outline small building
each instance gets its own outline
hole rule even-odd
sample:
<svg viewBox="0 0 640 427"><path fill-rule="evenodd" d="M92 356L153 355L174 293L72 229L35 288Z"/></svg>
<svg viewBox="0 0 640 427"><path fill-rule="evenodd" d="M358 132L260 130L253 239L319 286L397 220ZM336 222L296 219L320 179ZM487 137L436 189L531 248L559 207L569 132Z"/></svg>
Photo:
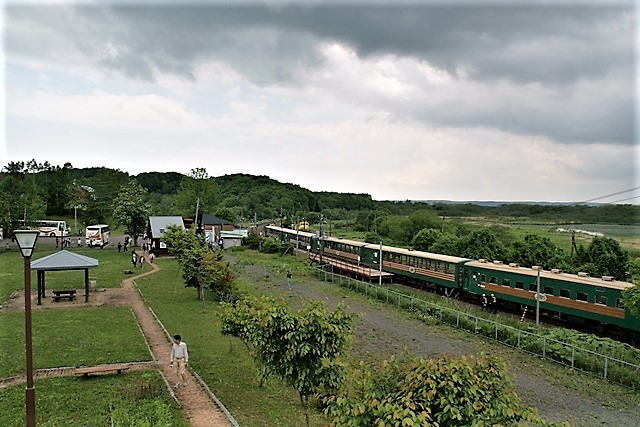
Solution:
<svg viewBox="0 0 640 427"><path fill-rule="evenodd" d="M240 246L242 245L242 241L243 237L246 237L243 232L243 230L236 230L232 231L221 231L220 238L218 242L222 249L226 249L231 247Z"/></svg>
<svg viewBox="0 0 640 427"><path fill-rule="evenodd" d="M208 214L202 214L199 219L200 228L204 232L208 242L215 244L220 242L222 231L234 231L236 227L233 222Z"/></svg>
<svg viewBox="0 0 640 427"><path fill-rule="evenodd" d="M168 254L168 249L165 243L160 240L169 225L176 225L183 229L185 228L183 218L179 216L153 216L149 218L146 237L150 240L150 250L154 252L157 255Z"/></svg>

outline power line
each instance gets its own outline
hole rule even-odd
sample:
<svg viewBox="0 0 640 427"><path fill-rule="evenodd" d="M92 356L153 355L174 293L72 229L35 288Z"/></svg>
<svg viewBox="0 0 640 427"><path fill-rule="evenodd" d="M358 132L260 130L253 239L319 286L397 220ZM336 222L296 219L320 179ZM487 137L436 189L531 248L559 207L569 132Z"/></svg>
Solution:
<svg viewBox="0 0 640 427"><path fill-rule="evenodd" d="M640 186L629 189L620 191L613 193L607 195L601 196L587 200L580 202L575 203L577 204L582 204L591 202L617 195L622 194L640 189ZM631 198L629 198L632 199L640 196L636 196ZM628 199L624 199L620 201L629 200L629 199ZM608 202L611 203L617 203L615 202Z"/></svg>

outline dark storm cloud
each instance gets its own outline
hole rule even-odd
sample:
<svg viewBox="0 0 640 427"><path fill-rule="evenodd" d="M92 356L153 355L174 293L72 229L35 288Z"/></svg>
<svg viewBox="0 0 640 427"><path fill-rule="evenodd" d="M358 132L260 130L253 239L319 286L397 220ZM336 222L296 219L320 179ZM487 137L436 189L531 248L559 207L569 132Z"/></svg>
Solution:
<svg viewBox="0 0 640 427"><path fill-rule="evenodd" d="M393 108L392 116L418 119L434 126L489 126L511 132L547 136L560 142L578 142L633 143L634 89L634 10L630 2L627 7L587 5L551 6L410 6L234 6L115 6L106 8L89 6L65 7L10 5L7 10L7 52L51 59L71 44L101 68L136 79L153 81L157 73L171 73L193 80L197 64L214 60L226 63L257 85L302 85L311 71L323 65L324 58L320 51L321 43L336 42L353 49L360 58L374 58L381 55L412 58L443 70L462 82L488 86L487 99L467 103L460 93L444 99L451 104L435 105L423 94L416 94L414 102L373 97L373 102ZM491 84L511 84L511 92L492 98Z"/></svg>

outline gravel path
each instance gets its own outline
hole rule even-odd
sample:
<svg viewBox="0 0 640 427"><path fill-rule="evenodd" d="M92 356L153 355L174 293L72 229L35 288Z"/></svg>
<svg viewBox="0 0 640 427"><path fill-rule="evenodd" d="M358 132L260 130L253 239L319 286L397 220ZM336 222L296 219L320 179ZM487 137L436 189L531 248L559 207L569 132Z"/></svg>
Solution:
<svg viewBox="0 0 640 427"><path fill-rule="evenodd" d="M292 301L298 298L326 301L328 305L334 307L341 302L348 305L348 310L361 314L356 323L355 335L351 353L356 358L384 359L393 354L402 355L406 350L411 354L426 357L448 354L464 355L495 354L506 360L509 366L509 374L514 380L516 392L526 405L538 408L539 413L547 420L557 422L568 421L577 426L601 426L634 427L640 426L640 395L631 391L582 374L571 372L567 369L524 353L443 325L431 325L390 306L354 293L336 291L337 285L315 280L306 280L302 283L293 282L291 291L287 290L286 279L270 273L268 279L264 277L264 267L243 266L244 273L254 278L255 283L260 283L261 289L273 294L283 296Z"/></svg>

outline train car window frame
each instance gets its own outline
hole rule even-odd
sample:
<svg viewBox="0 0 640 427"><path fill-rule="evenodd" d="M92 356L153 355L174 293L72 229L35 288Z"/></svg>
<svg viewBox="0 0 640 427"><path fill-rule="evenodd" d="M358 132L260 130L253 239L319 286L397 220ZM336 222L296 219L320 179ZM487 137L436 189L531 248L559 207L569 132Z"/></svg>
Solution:
<svg viewBox="0 0 640 427"><path fill-rule="evenodd" d="M605 295L596 295L595 300L595 304L599 304L602 305L607 306L607 296Z"/></svg>
<svg viewBox="0 0 640 427"><path fill-rule="evenodd" d="M481 281L482 283L486 282L486 276L485 274L481 274Z"/></svg>
<svg viewBox="0 0 640 427"><path fill-rule="evenodd" d="M589 302L588 295L589 297L588 293L578 291L576 297L576 301L580 301Z"/></svg>
<svg viewBox="0 0 640 427"><path fill-rule="evenodd" d="M490 283L495 284L497 284L497 278L493 276L491 276L490 279Z"/></svg>
<svg viewBox="0 0 640 427"><path fill-rule="evenodd" d="M554 288L550 286L544 286L544 288L543 293L549 295L555 295L554 292Z"/></svg>
<svg viewBox="0 0 640 427"><path fill-rule="evenodd" d="M619 298L616 298L616 308L625 309L625 307L623 299Z"/></svg>
<svg viewBox="0 0 640 427"><path fill-rule="evenodd" d="M560 294L559 296L563 298L571 298L571 293L569 289L560 289Z"/></svg>
<svg viewBox="0 0 640 427"><path fill-rule="evenodd" d="M529 283L529 291L537 292L537 284L535 283Z"/></svg>
<svg viewBox="0 0 640 427"><path fill-rule="evenodd" d="M511 287L510 279L508 278L503 278L502 281L501 286Z"/></svg>

